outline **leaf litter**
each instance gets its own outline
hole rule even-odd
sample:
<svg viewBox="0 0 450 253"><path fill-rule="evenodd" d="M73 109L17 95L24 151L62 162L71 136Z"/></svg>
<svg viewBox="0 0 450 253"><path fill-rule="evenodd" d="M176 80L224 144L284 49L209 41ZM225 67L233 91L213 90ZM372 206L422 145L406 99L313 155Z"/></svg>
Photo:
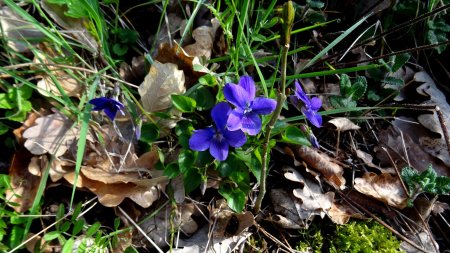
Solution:
<svg viewBox="0 0 450 253"><path fill-rule="evenodd" d="M139 225L159 247L167 247L173 227L185 237L178 238L174 252L204 252L209 250L219 252L232 252L242 247L254 233L255 223L269 222L288 231L310 228L315 220L329 219L336 224L346 224L351 218L367 219L367 214L356 208L351 202L362 204L371 212L383 215L391 221L397 218L397 209L408 210L408 197L394 168L413 167L422 172L430 163L438 175L448 175L449 159L444 137L436 113L419 115L417 119L396 118L388 128L378 132L379 142L367 145L362 133L366 128L352 117L339 117L328 121L329 125L321 129L320 133L333 135L335 130L350 133L342 138L343 148L350 152L334 157L329 147L318 149L293 145L274 149L294 159L294 167L279 166L274 153L276 166L270 173L283 173L284 177L281 181L290 183L269 189L270 202L264 212L255 216L250 212L234 213L223 199L210 202L207 209L196 201L220 188L220 173L207 173L206 186L201 192L202 196L194 200L186 195L183 176L170 179L157 167L173 162L160 160L163 151L156 145L145 152L139 149L130 130L135 122L129 111L116 122L90 122L86 144L86 149L78 176L75 171L77 141L80 135L80 125L54 109L52 113L32 114L22 127L15 132L17 138L24 141L24 148L17 151L9 172L12 188L6 193L12 208L19 212L25 212L32 206L44 169L49 168L51 182L74 185L77 176L76 187L85 189L94 194L103 206L117 208L128 206L135 212L134 220L138 220L150 214L169 194L175 201ZM214 54L214 45L223 39L217 19L210 20L213 25L198 25L183 45L179 45L175 38L185 30L186 20L173 13L168 13L168 26L163 26L158 36L158 49L150 68L146 69L144 57L134 58L131 68L127 63L120 67L120 76L127 81L142 81L138 89L143 108L148 113L157 114L161 112L170 114L170 119L159 119L159 123L170 146L173 136L170 131L184 115L172 107L171 94L182 95L206 74L213 74L211 66L201 65ZM37 86L43 95L61 96L61 90L69 96L80 98L85 88L71 75L54 67L52 58L60 56L45 44L41 44L34 62L50 65L45 69L51 75L41 74ZM391 75L406 81L412 78L421 84L416 92L428 98L423 105L439 105L448 124L450 112L445 96L436 86L432 78L424 71L414 73L411 68L405 66ZM63 29L76 30L71 36L93 52L97 52L98 46L81 19L68 19L61 9L44 1L42 7ZM441 215L448 209L448 203L418 197L414 203L423 219ZM315 80L308 79L303 82L308 93L339 93L339 86L329 82L319 88ZM411 239L430 252L434 251L436 242L425 230L410 234ZM126 235L122 249L137 241L143 247L153 247L143 239L143 235L134 231ZM19 37L7 27L5 35L14 39L7 42L18 51L22 51L21 44L10 44ZM318 94L327 110L333 109L326 95ZM403 89L394 101L408 100ZM407 252L417 252L404 242L402 246ZM362 46L358 52L362 58L367 56ZM28 31L18 29L21 37ZM2 25L7 20L0 14ZM364 141L355 144L353 138ZM218 76L216 81L226 83ZM419 126L438 135L430 134ZM249 204L251 195L245 197ZM2 8L2 14L10 10ZM270 66L264 62L260 66ZM333 137L325 137L326 141Z"/></svg>

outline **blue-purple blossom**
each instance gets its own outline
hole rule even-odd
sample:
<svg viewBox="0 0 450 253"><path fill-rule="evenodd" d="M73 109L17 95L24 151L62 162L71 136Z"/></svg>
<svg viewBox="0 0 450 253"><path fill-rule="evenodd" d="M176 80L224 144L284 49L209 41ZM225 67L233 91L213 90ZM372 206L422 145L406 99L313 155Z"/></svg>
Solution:
<svg viewBox="0 0 450 253"><path fill-rule="evenodd" d="M105 97L100 97L102 98L96 98L89 101L90 104L94 105L94 108L91 110L98 111L104 110L105 114L113 121L118 111L120 111L124 116L124 111L123 113L122 108L124 108L124 105L120 102L114 99L109 98Z"/></svg>
<svg viewBox="0 0 450 253"><path fill-rule="evenodd" d="M320 109L322 105L322 101L317 97L313 97L310 99L305 93L298 82L296 80L295 83L295 88L296 86L295 94L294 96L290 96L291 102L298 108L301 106L300 110L306 118L307 119L315 126L320 128L322 124L322 116L316 112Z"/></svg>
<svg viewBox="0 0 450 253"><path fill-rule="evenodd" d="M255 135L259 133L262 126L262 122L259 115L264 114L269 114L273 112L276 106L276 100L262 97L255 98L256 88L253 79L249 76L242 76L239 81L239 84L235 84L227 83L224 88L224 96L229 102L235 106L228 118L227 123L228 129L232 131L240 129L250 135Z"/></svg>
<svg viewBox="0 0 450 253"><path fill-rule="evenodd" d="M204 129L195 130L189 141L189 145L192 150L201 151L209 150L210 154L217 160L222 161L226 159L228 155L229 147L241 147L247 140L245 135L242 130L230 131L226 126L228 117L231 111L231 107L225 102L220 102L212 109L211 114L216 127L211 126Z"/></svg>

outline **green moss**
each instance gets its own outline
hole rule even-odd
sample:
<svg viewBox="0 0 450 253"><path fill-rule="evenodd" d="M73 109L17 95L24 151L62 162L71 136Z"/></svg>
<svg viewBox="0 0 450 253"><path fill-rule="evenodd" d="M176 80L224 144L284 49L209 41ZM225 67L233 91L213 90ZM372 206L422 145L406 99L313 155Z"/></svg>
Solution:
<svg viewBox="0 0 450 253"><path fill-rule="evenodd" d="M346 225L337 227L336 234L330 242L330 252L333 253L343 252L366 253L383 253L404 252L399 249L400 243L392 233L383 226L378 223L373 221L369 222L358 222L352 221Z"/></svg>
<svg viewBox="0 0 450 253"><path fill-rule="evenodd" d="M300 242L296 245L296 250L303 252L321 253L322 251L323 243L324 239L322 234L319 228L318 227L313 225L310 229L307 229L300 231Z"/></svg>

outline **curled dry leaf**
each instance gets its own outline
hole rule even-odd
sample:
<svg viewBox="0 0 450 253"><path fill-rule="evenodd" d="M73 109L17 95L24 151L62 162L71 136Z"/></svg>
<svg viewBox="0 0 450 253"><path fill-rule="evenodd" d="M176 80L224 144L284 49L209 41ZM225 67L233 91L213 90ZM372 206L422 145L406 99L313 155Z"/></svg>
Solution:
<svg viewBox="0 0 450 253"><path fill-rule="evenodd" d="M135 180L135 182L123 183L125 182L109 183L104 183L100 181L93 180L84 175L83 168L77 179L77 187L85 187L97 195L100 203L105 206L112 207L119 205L125 198L129 198L137 204L145 208L150 207L154 201L158 200L160 195L160 191L159 187L164 187L167 182L165 182L159 179L147 179ZM75 172L72 172L64 175L64 177L69 183L74 184L75 182Z"/></svg>
<svg viewBox="0 0 450 253"><path fill-rule="evenodd" d="M359 130L360 128L360 127L347 118L341 117L337 118L335 118L331 120L330 120L327 122L335 126L337 131L342 131L355 130Z"/></svg>
<svg viewBox="0 0 450 253"><path fill-rule="evenodd" d="M9 47L13 49L14 51L22 53L30 51L30 47L38 41L40 40L44 40L45 36L42 32L37 29L33 24L29 22L24 20L17 12L11 10L9 7L4 6L0 8L0 26L2 30L1 36L3 36Z"/></svg>
<svg viewBox="0 0 450 253"><path fill-rule="evenodd" d="M184 49L186 53L192 56L203 57L207 58L205 59L210 59L213 45L213 41L214 37L213 32L213 28L209 26L200 26L195 29L192 33L192 37L196 42L193 44L185 46Z"/></svg>
<svg viewBox="0 0 450 253"><path fill-rule="evenodd" d="M302 187L297 189L293 189L293 195L300 200L299 211L300 209L299 215L300 219L305 220L309 219L315 215L319 215L323 218L328 210L330 209L334 200L334 193L332 192L322 193L322 190L318 183L312 181L304 177L296 170L292 168L284 168L285 173L284 174L286 178L301 183Z"/></svg>
<svg viewBox="0 0 450 253"><path fill-rule="evenodd" d="M190 87L196 83L200 77L206 74L209 70L203 67L203 71L194 70L194 65L201 66L199 59L196 57L188 55L178 44L174 42L173 45L169 45L169 43L160 44L158 51L158 55L154 59L162 63L172 63L177 65L179 69L183 71L185 75L185 86Z"/></svg>
<svg viewBox="0 0 450 253"><path fill-rule="evenodd" d="M57 157L63 155L79 135L79 129L77 126L73 126L73 122L59 112L53 114L37 118L35 122L35 125L25 130L23 134L23 138L27 139L23 145L33 154L40 155L47 153L54 155Z"/></svg>
<svg viewBox="0 0 450 253"><path fill-rule="evenodd" d="M21 148L14 155L9 172L11 188L7 188L5 198L8 205L16 211L20 213L26 212L31 206L36 196L40 181L40 177L34 175L29 172L28 167L31 160L32 156L28 150Z"/></svg>
<svg viewBox="0 0 450 253"><path fill-rule="evenodd" d="M185 76L182 70L178 69L177 65L170 63L166 63L164 64L157 61L154 61L144 81L140 86L138 90L139 94L140 94L143 106L146 111L151 112L166 110L171 107L171 94L181 94L185 92Z"/></svg>
<svg viewBox="0 0 450 253"><path fill-rule="evenodd" d="M300 146L295 150L297 155L302 159L310 166L321 173L326 181L336 189L341 189L341 190L345 188L345 179L342 174L344 173L343 168L339 165L331 161L330 157L324 154L320 153L316 150L305 146Z"/></svg>
<svg viewBox="0 0 450 253"><path fill-rule="evenodd" d="M402 209L406 207L408 198L401 184L400 180L396 177L392 176L391 174L383 173L379 175L371 172L366 172L362 178L355 178L355 183L354 188L358 191L362 193L372 197L389 205L398 208Z"/></svg>
<svg viewBox="0 0 450 253"><path fill-rule="evenodd" d="M350 218L354 218L363 219L364 217L363 215L351 207L345 204L333 203L327 214L328 214L331 220L336 224L343 225L347 223L350 219Z"/></svg>

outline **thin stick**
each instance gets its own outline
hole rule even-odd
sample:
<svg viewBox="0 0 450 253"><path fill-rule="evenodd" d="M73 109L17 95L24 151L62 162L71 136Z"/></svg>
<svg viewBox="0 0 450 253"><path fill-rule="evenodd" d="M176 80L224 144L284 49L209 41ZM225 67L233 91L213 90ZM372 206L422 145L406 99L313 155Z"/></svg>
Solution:
<svg viewBox="0 0 450 253"><path fill-rule="evenodd" d="M146 232L137 224L134 221L119 205L118 207L119 211L123 214L134 227L148 240L159 253L163 253L165 252L161 250L151 238L147 236Z"/></svg>

